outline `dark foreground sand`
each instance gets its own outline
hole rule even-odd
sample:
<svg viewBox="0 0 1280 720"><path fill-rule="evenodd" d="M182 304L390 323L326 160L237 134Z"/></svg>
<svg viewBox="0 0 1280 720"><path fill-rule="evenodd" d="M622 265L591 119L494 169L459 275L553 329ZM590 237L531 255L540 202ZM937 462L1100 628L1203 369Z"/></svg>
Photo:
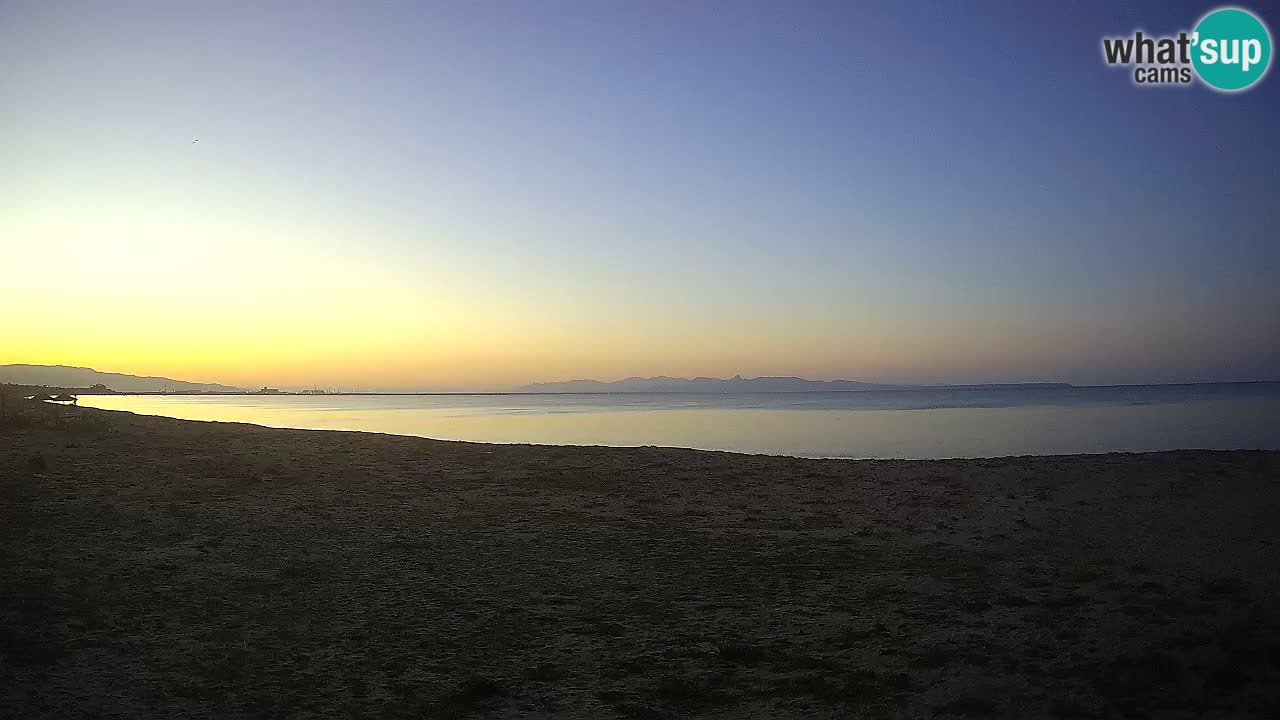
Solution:
<svg viewBox="0 0 1280 720"><path fill-rule="evenodd" d="M368 434L274 430L87 411L86 419L54 427L7 423L0 432L0 717L613 717L1276 717L1280 709L1280 452L1203 452L916 462L821 461L676 450L475 445Z"/></svg>

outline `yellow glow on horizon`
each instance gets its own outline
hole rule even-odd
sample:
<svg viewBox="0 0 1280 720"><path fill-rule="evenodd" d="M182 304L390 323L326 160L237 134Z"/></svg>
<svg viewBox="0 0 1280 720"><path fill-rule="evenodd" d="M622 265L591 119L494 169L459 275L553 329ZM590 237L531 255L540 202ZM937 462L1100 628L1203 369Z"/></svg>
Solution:
<svg viewBox="0 0 1280 720"><path fill-rule="evenodd" d="M571 286L563 276L530 275L447 253L466 244L445 238L416 257L364 252L355 229L298 221L291 224L270 213L220 216L208 207L177 204L154 210L134 196L106 200L75 196L56 208L28 206L0 213L0 237L21 239L4 247L11 271L0 290L5 312L0 362L89 366L104 371L254 387L260 385L424 389L499 389L533 382L591 378L609 380L635 375L716 376L794 375L882 382L926 382L946 371L954 381L991 380L993 373L1040 367L1043 379L1059 379L1058 369L1092 353L1139 364L1128 328L1094 317L1037 318L1017 307L941 307L932 315L909 307L910 298L871 297L873 304L836 310L800 296L764 299L747 313L711 286L613 288L606 278ZM1145 329L1181 343L1177 325L1148 324Z"/></svg>

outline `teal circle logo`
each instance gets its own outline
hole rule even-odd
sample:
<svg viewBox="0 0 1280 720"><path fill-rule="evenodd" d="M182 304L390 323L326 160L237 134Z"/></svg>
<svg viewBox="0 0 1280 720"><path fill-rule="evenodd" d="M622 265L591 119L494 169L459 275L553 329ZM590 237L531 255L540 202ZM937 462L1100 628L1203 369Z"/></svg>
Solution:
<svg viewBox="0 0 1280 720"><path fill-rule="evenodd" d="M1270 63L1272 46L1270 34L1265 24L1250 11L1232 7L1212 11L1199 21L1194 30L1192 62L1201 80L1217 90L1228 92L1243 90L1258 82L1266 73Z"/></svg>

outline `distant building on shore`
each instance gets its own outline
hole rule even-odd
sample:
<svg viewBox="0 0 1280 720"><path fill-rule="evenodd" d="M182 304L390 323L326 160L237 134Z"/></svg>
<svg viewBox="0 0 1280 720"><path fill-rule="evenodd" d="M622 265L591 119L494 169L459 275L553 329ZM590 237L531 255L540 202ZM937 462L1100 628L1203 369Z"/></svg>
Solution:
<svg viewBox="0 0 1280 720"><path fill-rule="evenodd" d="M272 388L264 386L257 394L280 394L281 392L279 388Z"/></svg>

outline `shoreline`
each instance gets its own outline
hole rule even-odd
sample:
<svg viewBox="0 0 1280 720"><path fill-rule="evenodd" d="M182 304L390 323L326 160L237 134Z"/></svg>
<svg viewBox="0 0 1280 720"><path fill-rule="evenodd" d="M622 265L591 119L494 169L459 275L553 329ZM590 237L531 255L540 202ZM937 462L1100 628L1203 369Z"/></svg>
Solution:
<svg viewBox="0 0 1280 720"><path fill-rule="evenodd" d="M679 447L808 458L859 459L943 459L1065 455L1077 453L1146 452L1180 449L1280 449L1280 432L1270 420L1280 411L1280 395L1226 388L1203 394L1174 390L1171 395L1109 395L1058 402L1019 397L1008 402L986 398L981 403L918 401L886 403L865 398L854 401L808 394L797 399L698 400L671 396L630 397L422 398L194 398L149 396L83 398L82 405L196 420L252 422L275 427L386 432L408 436L466 441L566 446Z"/></svg>
<svg viewBox="0 0 1280 720"><path fill-rule="evenodd" d="M423 440L431 442L502 446L549 450L562 449L643 450L678 451L803 461L896 462L948 462L1088 458L1092 457L1156 455L1172 453L1274 453L1280 456L1280 448L1253 447L1239 448L1186 447L1160 450L1123 450L1037 454L1033 453L981 456L915 457L893 457L800 455L667 445L558 444L553 443L476 441L383 431L333 428L310 428L275 426L245 421L205 420L144 413L126 410L81 406L82 410L97 413L117 413L143 418L153 418L188 423L206 423L216 425L242 426L266 430L324 433L343 433ZM908 410L865 410L860 412L905 412ZM971 408L930 408L926 410L966 410Z"/></svg>
<svg viewBox="0 0 1280 720"><path fill-rule="evenodd" d="M1174 717L1265 717L1280 701L1280 451L1177 451L937 460L813 459L675 448L483 444L358 431L293 430L85 409L79 421L0 424L0 542L0 714L16 717L79 717L91 711L142 717L249 717L253 716L506 717L1113 717L1151 713Z"/></svg>

